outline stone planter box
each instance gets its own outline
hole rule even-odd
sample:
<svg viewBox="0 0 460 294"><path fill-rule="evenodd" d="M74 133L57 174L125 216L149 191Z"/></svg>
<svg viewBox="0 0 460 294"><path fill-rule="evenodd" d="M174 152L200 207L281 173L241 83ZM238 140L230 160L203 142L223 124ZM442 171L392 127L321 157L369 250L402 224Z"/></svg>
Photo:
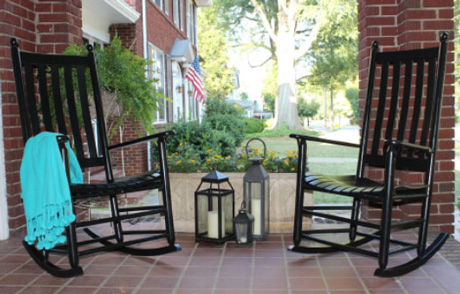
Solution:
<svg viewBox="0 0 460 294"><path fill-rule="evenodd" d="M293 225L295 201L296 173L270 173L270 233L293 233ZM194 206L194 193L206 173L170 173L172 200L172 204L174 220L174 224L176 232L186 232L195 233ZM228 177L235 191L235 213L237 213L242 201L244 173L225 173ZM313 194L310 193L305 195L305 205L313 205ZM307 224L310 221L306 220Z"/></svg>

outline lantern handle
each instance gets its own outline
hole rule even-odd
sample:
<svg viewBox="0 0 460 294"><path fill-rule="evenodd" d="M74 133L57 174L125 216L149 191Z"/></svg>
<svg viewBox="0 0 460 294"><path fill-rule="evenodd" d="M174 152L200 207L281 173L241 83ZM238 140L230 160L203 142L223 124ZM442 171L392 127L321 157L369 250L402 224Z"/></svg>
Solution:
<svg viewBox="0 0 460 294"><path fill-rule="evenodd" d="M267 150L265 142L259 138L252 138L249 140L248 141L246 145L246 153L248 157L249 160L249 154L248 149L249 143L255 140L257 140L261 142L263 144L264 148L264 155L262 159L265 159L266 157L266 152Z"/></svg>

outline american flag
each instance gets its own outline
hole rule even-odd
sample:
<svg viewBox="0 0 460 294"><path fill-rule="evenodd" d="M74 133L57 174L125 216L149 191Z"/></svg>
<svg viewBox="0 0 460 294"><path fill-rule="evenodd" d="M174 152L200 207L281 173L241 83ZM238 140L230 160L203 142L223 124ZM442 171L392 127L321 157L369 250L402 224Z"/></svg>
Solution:
<svg viewBox="0 0 460 294"><path fill-rule="evenodd" d="M185 77L186 78L191 81L194 87L194 91L193 96L197 100L204 105L205 105L204 92L204 85L202 81L200 76L201 72L199 64L199 56L197 55L194 59L192 63L190 68L188 70Z"/></svg>

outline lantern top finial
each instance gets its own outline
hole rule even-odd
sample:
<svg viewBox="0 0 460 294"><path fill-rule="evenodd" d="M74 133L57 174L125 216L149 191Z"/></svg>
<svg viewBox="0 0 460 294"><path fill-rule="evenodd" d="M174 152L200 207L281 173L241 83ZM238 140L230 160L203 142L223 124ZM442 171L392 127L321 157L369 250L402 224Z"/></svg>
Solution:
<svg viewBox="0 0 460 294"><path fill-rule="evenodd" d="M226 181L228 181L228 176L216 170L214 170L202 178L202 180L203 182L218 183Z"/></svg>

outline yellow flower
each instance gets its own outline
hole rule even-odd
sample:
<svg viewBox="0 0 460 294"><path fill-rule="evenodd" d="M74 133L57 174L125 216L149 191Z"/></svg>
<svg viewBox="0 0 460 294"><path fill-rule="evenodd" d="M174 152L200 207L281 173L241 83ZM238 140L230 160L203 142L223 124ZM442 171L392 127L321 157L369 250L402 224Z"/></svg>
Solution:
<svg viewBox="0 0 460 294"><path fill-rule="evenodd" d="M221 155L217 155L217 153L214 157L218 158L222 158L222 156Z"/></svg>
<svg viewBox="0 0 460 294"><path fill-rule="evenodd" d="M284 162L288 167L289 165L289 161L288 160L284 160Z"/></svg>
<svg viewBox="0 0 460 294"><path fill-rule="evenodd" d="M210 153L214 150L213 149L209 149L205 152Z"/></svg>
<svg viewBox="0 0 460 294"><path fill-rule="evenodd" d="M212 158L209 158L205 160L208 162L212 161Z"/></svg>
<svg viewBox="0 0 460 294"><path fill-rule="evenodd" d="M179 160L175 163L178 164L179 164L183 161Z"/></svg>
<svg viewBox="0 0 460 294"><path fill-rule="evenodd" d="M291 167L291 171L295 171L295 170L294 166L292 169Z"/></svg>
<svg viewBox="0 0 460 294"><path fill-rule="evenodd" d="M231 158L231 156L227 156L226 158L225 156L225 160L227 160Z"/></svg>
<svg viewBox="0 0 460 294"><path fill-rule="evenodd" d="M196 161L192 159L193 160L190 160L191 163L195 163Z"/></svg>

